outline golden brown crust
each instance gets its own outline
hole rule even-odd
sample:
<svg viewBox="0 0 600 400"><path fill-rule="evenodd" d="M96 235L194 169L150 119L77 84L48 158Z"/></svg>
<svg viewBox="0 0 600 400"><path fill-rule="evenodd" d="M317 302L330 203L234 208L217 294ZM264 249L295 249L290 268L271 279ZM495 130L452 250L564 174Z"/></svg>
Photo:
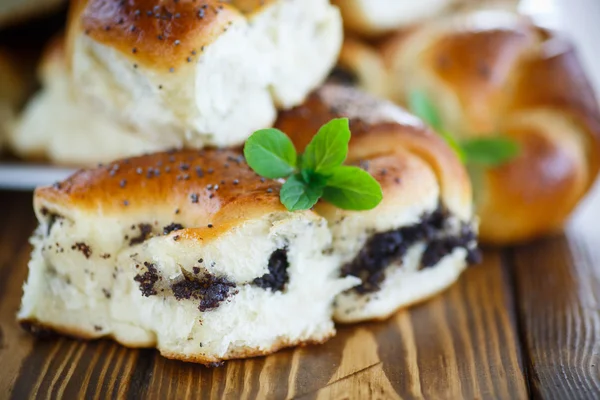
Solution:
<svg viewBox="0 0 600 400"><path fill-rule="evenodd" d="M202 364L208 367L215 367L220 366L223 361L264 356L274 353L285 348L300 346L316 345L324 343L336 335L333 328L329 334L320 339L300 341L291 341L283 339L278 339L269 349L243 348L232 350L225 354L222 358L212 357L202 354L183 354L159 349L162 356L169 359ZM73 339L86 340L95 340L103 338L109 338L126 347L131 348L146 348L155 347L155 345L148 345L144 343L136 344L132 342L124 343L112 335L92 334L83 330L42 322L36 319L20 319L19 323L23 329L39 339L48 338L57 335L62 335Z"/></svg>
<svg viewBox="0 0 600 400"><path fill-rule="evenodd" d="M464 168L453 152L441 139L426 128L422 123L399 108L375 99L357 90L333 85L327 85L311 95L304 104L291 110L280 113L276 126L290 136L298 151L303 151L319 128L333 118L350 117L352 135L347 162L351 163L388 154L397 154L401 156L407 152L419 157L429 164L438 177L442 190L442 200L450 209L464 219L470 219L472 196L469 179Z"/></svg>
<svg viewBox="0 0 600 400"><path fill-rule="evenodd" d="M193 0L185 0L165 2L153 0L138 0L127 2L115 0L73 0L70 22L75 28L71 30L72 35L85 34L97 42L116 49L130 58L133 62L155 69L168 69L188 64L202 54L203 48L213 42L234 23L242 21L243 17L238 9L229 3L218 0L204 0L200 2ZM251 10L251 2L240 1L246 11Z"/></svg>
<svg viewBox="0 0 600 400"><path fill-rule="evenodd" d="M584 131L587 154L590 165L591 179L587 186L591 186L600 167L600 113L598 100L577 57L574 47L562 38L555 36L545 42L538 57L529 59L521 65L517 76L513 101L511 103L511 112L536 108L552 109L565 114L576 121L580 128Z"/></svg>
<svg viewBox="0 0 600 400"><path fill-rule="evenodd" d="M484 13L472 12L421 25L398 33L372 49L379 52L388 70L391 96L400 103L407 104L411 90L424 90L441 114L444 127L461 138L501 135L512 137L521 144L523 155L509 165L488 170L476 178L476 197L481 218L481 237L484 242L503 244L523 241L557 231L595 180L600 168L600 112L596 98L571 44L555 33L535 26L528 18L502 11Z"/></svg>
<svg viewBox="0 0 600 400"><path fill-rule="evenodd" d="M330 334L320 339L301 341L292 341L280 339L267 349L243 348L232 350L225 354L222 358L208 357L202 354L186 355L179 353L165 351L161 351L161 355L166 358L187 362L198 363L210 367L218 366L224 361L257 357L269 355L279 351L283 349L297 346L302 347L322 344L326 342L330 339L335 336L335 329Z"/></svg>
<svg viewBox="0 0 600 400"><path fill-rule="evenodd" d="M209 238L216 236L223 230L240 222L266 214L285 210L279 199L279 182L262 179L249 168L239 152L225 150L183 150L158 153L119 161L98 168L81 170L66 180L49 187L38 188L34 195L35 208L39 218L44 208L64 214L74 212L112 217L146 215L161 212L176 214L190 226L200 229L187 229L177 233L184 236Z"/></svg>

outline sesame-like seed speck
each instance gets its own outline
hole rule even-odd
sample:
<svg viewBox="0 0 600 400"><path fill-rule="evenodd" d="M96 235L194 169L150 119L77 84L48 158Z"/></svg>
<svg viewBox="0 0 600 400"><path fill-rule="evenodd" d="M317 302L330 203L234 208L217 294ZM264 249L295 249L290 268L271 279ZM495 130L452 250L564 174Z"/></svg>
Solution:
<svg viewBox="0 0 600 400"><path fill-rule="evenodd" d="M237 179L236 178L233 182L234 185L238 185L239 184L239 180Z"/></svg>
<svg viewBox="0 0 600 400"><path fill-rule="evenodd" d="M213 228L213 225L212 224L208 224L208 228Z"/></svg>

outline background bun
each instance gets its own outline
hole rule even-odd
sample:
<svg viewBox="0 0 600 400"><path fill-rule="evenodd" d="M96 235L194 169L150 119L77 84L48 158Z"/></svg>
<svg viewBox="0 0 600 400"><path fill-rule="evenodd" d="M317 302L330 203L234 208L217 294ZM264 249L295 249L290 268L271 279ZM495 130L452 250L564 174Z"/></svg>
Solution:
<svg viewBox="0 0 600 400"><path fill-rule="evenodd" d="M27 159L46 159L59 165L90 166L102 162L107 162L120 158L182 146L181 138L165 136L152 140L135 132L132 128L108 116L96 105L78 99L68 73L65 57L64 40L62 34L52 39L45 50L38 68L38 76L42 86L39 92L32 97L8 131L8 145L15 154Z"/></svg>
<svg viewBox="0 0 600 400"><path fill-rule="evenodd" d="M460 139L501 135L512 138L520 144L522 150L519 158L504 166L490 169L477 168L472 171L478 213L481 217L481 240L490 243L504 244L528 240L560 229L568 216L593 183L598 173L600 148L600 114L597 101L571 44L555 33L534 26L529 19L504 11L482 11L462 14L442 19L399 32L375 46L363 45L372 57L378 53L387 71L388 97L407 106L410 95L417 91L425 95L438 111L444 129ZM366 90L373 90L367 69L360 67L364 62L355 51L344 59L344 66Z"/></svg>
<svg viewBox="0 0 600 400"><path fill-rule="evenodd" d="M164 2L141 0L126 3L116 0L72 0L68 32L68 59L76 88L81 96L153 140L165 135L178 137L186 145L191 147L239 145L254 131L274 122L277 107L290 107L302 102L307 94L324 80L337 59L342 40L342 26L338 10L326 0L221 1L217 0Z"/></svg>

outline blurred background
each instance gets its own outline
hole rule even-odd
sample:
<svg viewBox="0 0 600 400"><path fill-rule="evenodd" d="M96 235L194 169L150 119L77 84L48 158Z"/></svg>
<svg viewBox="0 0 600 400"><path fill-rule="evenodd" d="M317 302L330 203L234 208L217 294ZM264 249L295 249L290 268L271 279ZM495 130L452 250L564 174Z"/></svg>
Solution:
<svg viewBox="0 0 600 400"><path fill-rule="evenodd" d="M532 15L537 22L546 26L564 31L577 43L581 58L598 94L600 90L600 0L522 0L521 7L522 12Z"/></svg>

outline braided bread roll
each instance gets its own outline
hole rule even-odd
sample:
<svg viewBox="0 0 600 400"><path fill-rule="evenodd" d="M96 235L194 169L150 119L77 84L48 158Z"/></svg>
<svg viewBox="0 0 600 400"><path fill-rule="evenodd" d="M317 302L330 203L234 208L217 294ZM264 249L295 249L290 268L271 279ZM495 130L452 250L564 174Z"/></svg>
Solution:
<svg viewBox="0 0 600 400"><path fill-rule="evenodd" d="M266 354L297 344L323 342L335 334L332 318L332 302L337 294L351 287L357 278L338 278L336 258L326 254L331 245L331 235L324 219L311 211L288 212L278 199L281 183L260 178L248 167L240 153L232 151L194 150L151 154L80 171L63 182L37 189L34 196L34 206L39 225L32 238L33 250L19 316L22 325L34 333L57 332L84 339L110 337L129 347L157 347L165 357L206 364Z"/></svg>
<svg viewBox="0 0 600 400"><path fill-rule="evenodd" d="M405 106L414 90L425 93L438 111L444 129L461 139L501 135L513 139L522 147L520 156L508 164L495 168L475 170L473 174L477 209L481 219L480 231L482 240L489 243L503 244L524 241L559 230L568 216L593 183L600 167L600 114L595 96L571 44L556 34L535 26L526 18L502 10L461 14L402 31L375 46L368 46L354 40L346 44L341 63L358 84L368 91L380 92L380 86L373 86L371 73L384 73L387 90L384 95ZM381 68L365 68L366 59L352 48L359 48L372 59L379 57Z"/></svg>
<svg viewBox="0 0 600 400"><path fill-rule="evenodd" d="M347 163L360 166L373 175L381 185L384 197L382 203L373 210L358 212L340 210L322 201L315 206L315 211L327 219L333 236L332 253L340 257L340 273L344 276L355 276L361 278L361 283L336 298L334 318L339 322L351 322L386 318L398 309L424 300L445 289L457 280L467 263L477 261L476 238L476 224L473 220L471 187L466 171L443 140L426 128L421 121L391 103L377 99L357 90L337 85L326 85L311 95L302 106L280 113L276 126L290 136L298 151L303 151L319 127L333 118L350 117L352 134Z"/></svg>

